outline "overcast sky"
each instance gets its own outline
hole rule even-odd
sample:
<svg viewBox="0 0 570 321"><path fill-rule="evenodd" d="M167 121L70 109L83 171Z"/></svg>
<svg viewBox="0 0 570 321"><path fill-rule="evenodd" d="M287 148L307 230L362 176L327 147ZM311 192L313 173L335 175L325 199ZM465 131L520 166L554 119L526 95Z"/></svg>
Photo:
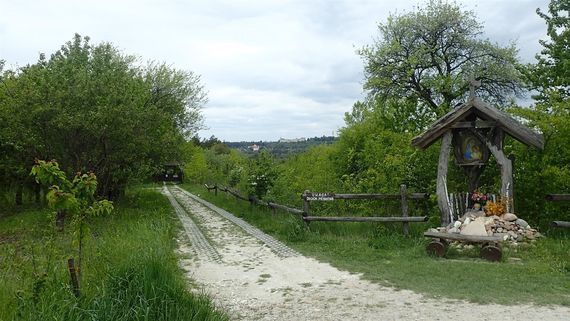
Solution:
<svg viewBox="0 0 570 321"><path fill-rule="evenodd" d="M36 62L40 53L52 54L76 33L91 37L91 43L111 42L125 53L140 56L142 61L153 60L165 62L178 69L190 70L200 75L210 99L203 111L207 128L198 134L204 138L214 135L224 141L260 140L331 135L343 126L343 114L350 110L354 102L363 98L363 63L354 50L372 42L377 35L377 24L385 21L388 14L408 11L424 1L414 0L340 0L336 1L240 0L34 0L0 0L0 57L12 68ZM548 0L465 0L459 2L464 8L475 11L485 28L485 36L502 45L514 40L520 49L519 58L530 63L541 48L537 40L545 38L546 24L535 13L536 7L547 8Z"/></svg>

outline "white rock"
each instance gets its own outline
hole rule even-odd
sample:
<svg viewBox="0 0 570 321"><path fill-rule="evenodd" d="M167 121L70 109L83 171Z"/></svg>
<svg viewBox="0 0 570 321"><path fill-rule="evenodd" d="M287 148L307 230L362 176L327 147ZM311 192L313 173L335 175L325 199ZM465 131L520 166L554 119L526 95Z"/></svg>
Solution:
<svg viewBox="0 0 570 321"><path fill-rule="evenodd" d="M456 234L460 232L458 228L452 227L454 228L451 228L446 232Z"/></svg>
<svg viewBox="0 0 570 321"><path fill-rule="evenodd" d="M522 227L524 229L525 229L529 228L529 224L524 220L519 218L519 219L516 220L515 223Z"/></svg>
<svg viewBox="0 0 570 321"><path fill-rule="evenodd" d="M462 229L460 234L465 235L486 236L487 236L487 233L483 220L476 220L467 225Z"/></svg>
<svg viewBox="0 0 570 321"><path fill-rule="evenodd" d="M460 221L456 221L454 224L454 228L459 229L461 227L462 223Z"/></svg>
<svg viewBox="0 0 570 321"><path fill-rule="evenodd" d="M465 220L464 224L462 225L467 225L471 223L471 218L469 217L468 216Z"/></svg>
<svg viewBox="0 0 570 321"><path fill-rule="evenodd" d="M515 221L519 218L514 214L510 213L506 213L502 216L503 220L508 221Z"/></svg>

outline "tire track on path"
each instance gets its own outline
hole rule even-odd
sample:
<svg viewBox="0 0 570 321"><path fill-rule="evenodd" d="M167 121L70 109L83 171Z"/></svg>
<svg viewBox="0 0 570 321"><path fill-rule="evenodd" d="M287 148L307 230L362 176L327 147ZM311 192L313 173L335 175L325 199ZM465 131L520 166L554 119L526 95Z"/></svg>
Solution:
<svg viewBox="0 0 570 321"><path fill-rule="evenodd" d="M411 291L387 287L362 279L361 275L340 270L330 265L291 251L286 251L266 237L261 237L264 233L230 214L175 186L169 186L171 192L165 191L185 226L186 234L197 234L201 231L209 238L201 237L209 246L214 247L221 259L209 259L206 254L188 258L181 257L180 264L194 285L193 292L206 293L212 297L217 307L227 311L232 320L272 321L283 320L316 321L334 321L357 320L367 321L384 320L462 320L466 321L501 320L519 321L528 320L568 320L570 308L559 306L537 306L530 304L507 306L495 304L481 305L465 301L427 297ZM194 252L190 247L180 244L179 251L183 254ZM190 227L188 214L201 229Z"/></svg>
<svg viewBox="0 0 570 321"><path fill-rule="evenodd" d="M202 233L192 219L191 219L186 211L178 202L166 186L163 186L162 192L169 200L183 226L186 234L193 248L197 255L206 258L211 261L221 263L221 258L219 254Z"/></svg>
<svg viewBox="0 0 570 321"><path fill-rule="evenodd" d="M228 212L200 198L177 186L172 187L176 192L180 193L205 206L236 225L242 228L247 233L269 246L279 257L292 257L299 256L300 254L283 243L263 232L250 224Z"/></svg>

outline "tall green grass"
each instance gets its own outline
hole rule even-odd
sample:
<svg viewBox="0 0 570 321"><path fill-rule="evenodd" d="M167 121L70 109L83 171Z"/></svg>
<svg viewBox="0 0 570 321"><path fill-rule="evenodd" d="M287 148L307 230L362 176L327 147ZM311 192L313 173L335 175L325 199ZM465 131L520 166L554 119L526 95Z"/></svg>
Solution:
<svg viewBox="0 0 570 321"><path fill-rule="evenodd" d="M70 231L55 233L44 210L29 211L0 218L0 284L0 320L228 320L223 312L216 310L208 298L189 292L187 282L177 264L177 258L173 251L175 246L174 240L178 227L167 200L161 195L151 189L140 189L128 192L123 201L116 205L116 211L113 215L90 222L91 228L85 250L82 275L81 298L75 298L70 289L66 267L66 259L73 254Z"/></svg>
<svg viewBox="0 0 570 321"><path fill-rule="evenodd" d="M547 238L528 246L503 247L503 262L491 263L479 258L478 248L461 251L451 248L443 259L429 257L424 249L428 241L423 235L429 223L410 223L410 237L403 237L401 223L384 224L333 222L312 222L308 226L298 217L281 212L274 216L269 210L227 197L222 192L217 196L206 191L203 187L186 184L184 188L241 217L304 254L329 263L341 269L362 274L365 278L391 287L412 290L432 297L467 300L471 302L508 304L531 303L542 305L554 304L570 306L570 233L566 231L547 231Z"/></svg>

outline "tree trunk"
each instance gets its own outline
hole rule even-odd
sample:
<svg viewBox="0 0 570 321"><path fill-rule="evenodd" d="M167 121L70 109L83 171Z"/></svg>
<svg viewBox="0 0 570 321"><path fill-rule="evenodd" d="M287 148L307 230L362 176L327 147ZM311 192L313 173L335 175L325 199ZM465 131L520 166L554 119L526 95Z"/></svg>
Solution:
<svg viewBox="0 0 570 321"><path fill-rule="evenodd" d="M41 202L41 185L37 184L34 184L34 192L35 202L36 204L40 204Z"/></svg>
<svg viewBox="0 0 570 321"><path fill-rule="evenodd" d="M436 190L437 196L438 205L440 209L441 213L441 225L444 226L448 225L451 221L450 215L451 211L448 201L447 188L447 177L449 157L451 145L452 137L451 131L448 131L443 137L440 151L438 169Z"/></svg>
<svg viewBox="0 0 570 321"><path fill-rule="evenodd" d="M23 203L22 198L23 200L23 184L21 183L19 183L16 188L15 201L16 205L22 205Z"/></svg>
<svg viewBox="0 0 570 321"><path fill-rule="evenodd" d="M64 231L64 227L66 214L64 210L58 210L56 216L56 228L59 229L57 230L62 232Z"/></svg>

